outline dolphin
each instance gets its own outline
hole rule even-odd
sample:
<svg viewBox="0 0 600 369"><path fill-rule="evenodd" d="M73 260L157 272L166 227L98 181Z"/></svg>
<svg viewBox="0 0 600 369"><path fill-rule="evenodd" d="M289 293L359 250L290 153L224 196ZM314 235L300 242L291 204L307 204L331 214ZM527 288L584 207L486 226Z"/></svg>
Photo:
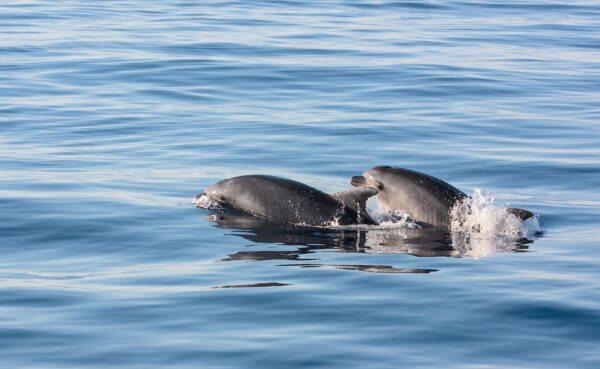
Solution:
<svg viewBox="0 0 600 369"><path fill-rule="evenodd" d="M402 210L408 213L409 217L420 224L449 229L451 221L450 211L458 202L469 198L466 194L448 183L439 179L420 172L402 168L396 168L389 166L377 166L364 172L362 176L353 176L350 182L353 186L360 188L369 187L378 190L376 198L388 211ZM514 215L521 220L527 220L535 215L527 210L514 208L507 208L506 211Z"/></svg>
<svg viewBox="0 0 600 369"><path fill-rule="evenodd" d="M370 187L361 187L331 194L327 194L317 189L302 183L281 177L262 175L245 175L220 181L206 189L204 193L196 195L194 203L198 205L202 203L200 199L205 196L213 203L226 210L231 210L267 220L287 224L311 226L320 226L366 224L373 225L377 224L369 215L366 210L366 204L367 199L377 194L377 190Z"/></svg>

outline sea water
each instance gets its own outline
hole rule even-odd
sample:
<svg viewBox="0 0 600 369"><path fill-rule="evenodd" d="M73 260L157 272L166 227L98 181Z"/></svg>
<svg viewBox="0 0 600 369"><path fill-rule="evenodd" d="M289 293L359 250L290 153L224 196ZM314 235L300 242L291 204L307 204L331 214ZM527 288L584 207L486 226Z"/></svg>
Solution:
<svg viewBox="0 0 600 369"><path fill-rule="evenodd" d="M5 1L0 10L0 367L14 368L599 368L600 359L600 3L593 1L242 1L69 1ZM425 230L388 217L371 201L370 210L389 221L386 226L363 229L300 229L199 209L192 204L193 196L220 179L254 173L287 177L331 193L349 188L349 179L378 164L405 167L433 175L473 195L475 212L450 234ZM534 211L538 224L524 230L501 220L495 212L506 205ZM518 241L505 230L533 233Z"/></svg>

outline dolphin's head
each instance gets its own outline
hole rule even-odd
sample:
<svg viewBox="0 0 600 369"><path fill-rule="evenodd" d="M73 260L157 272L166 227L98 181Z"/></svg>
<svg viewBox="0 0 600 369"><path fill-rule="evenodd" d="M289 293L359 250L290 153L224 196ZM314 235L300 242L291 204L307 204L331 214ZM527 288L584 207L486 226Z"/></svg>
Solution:
<svg viewBox="0 0 600 369"><path fill-rule="evenodd" d="M208 187L203 194L208 197L211 201L216 202L222 204L228 203L235 198L232 194L233 190L233 181L230 179L226 179L218 182Z"/></svg>
<svg viewBox="0 0 600 369"><path fill-rule="evenodd" d="M225 179L214 184L205 189L205 191L198 194L194 197L193 203L197 206L210 209L223 209L233 201L235 200L235 196L233 194L234 188L234 184L231 179Z"/></svg>
<svg viewBox="0 0 600 369"><path fill-rule="evenodd" d="M373 168L372 168L365 172L360 176L353 176L350 182L352 186L359 187L370 187L382 192L385 188L384 184L385 182L385 178L389 169L393 168L389 166L378 166Z"/></svg>
<svg viewBox="0 0 600 369"><path fill-rule="evenodd" d="M264 184L269 182L263 176L257 175L246 175L222 180L208 187L203 194L210 204L223 210L247 212L253 214L265 214L266 210L271 204L272 193L272 189Z"/></svg>
<svg viewBox="0 0 600 369"><path fill-rule="evenodd" d="M377 200L385 206L389 201L389 197L390 195L386 188L386 184L391 182L387 179L390 175L389 171L393 168L390 166L377 166L366 171L361 175L352 177L350 184L356 187L369 187L377 190Z"/></svg>

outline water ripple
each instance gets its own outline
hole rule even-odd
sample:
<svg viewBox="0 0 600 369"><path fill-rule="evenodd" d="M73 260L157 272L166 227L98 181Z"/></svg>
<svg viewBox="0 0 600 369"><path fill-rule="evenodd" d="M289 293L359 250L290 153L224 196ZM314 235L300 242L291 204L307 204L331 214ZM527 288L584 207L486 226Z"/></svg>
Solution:
<svg viewBox="0 0 600 369"><path fill-rule="evenodd" d="M600 119L598 71L600 67L600 7L595 1L445 1L242 1L90 2L71 0L51 4L35 0L0 4L0 252L0 362L3 367L145 367L318 367L322 368L475 367L598 368L599 254ZM208 218L208 213L189 204L189 198L217 180L255 172L293 178L330 192L348 189L348 178L376 165L394 165L418 170L446 180L469 193L480 187L499 204L527 208L538 214L543 234L534 243L463 239L432 231L402 229L312 231L263 227L238 219Z"/></svg>

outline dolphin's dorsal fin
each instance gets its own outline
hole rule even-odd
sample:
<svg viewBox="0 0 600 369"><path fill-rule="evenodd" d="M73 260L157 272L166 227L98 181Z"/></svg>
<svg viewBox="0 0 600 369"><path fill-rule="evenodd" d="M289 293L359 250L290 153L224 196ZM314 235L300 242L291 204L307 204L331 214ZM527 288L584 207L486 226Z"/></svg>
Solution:
<svg viewBox="0 0 600 369"><path fill-rule="evenodd" d="M356 188L330 194L333 198L354 209L360 212L366 212L366 201L371 197L377 194L379 190L369 187L358 187Z"/></svg>
<svg viewBox="0 0 600 369"><path fill-rule="evenodd" d="M526 220L533 217L535 215L529 211L523 209L515 208L506 208L507 212L512 214L522 221Z"/></svg>

